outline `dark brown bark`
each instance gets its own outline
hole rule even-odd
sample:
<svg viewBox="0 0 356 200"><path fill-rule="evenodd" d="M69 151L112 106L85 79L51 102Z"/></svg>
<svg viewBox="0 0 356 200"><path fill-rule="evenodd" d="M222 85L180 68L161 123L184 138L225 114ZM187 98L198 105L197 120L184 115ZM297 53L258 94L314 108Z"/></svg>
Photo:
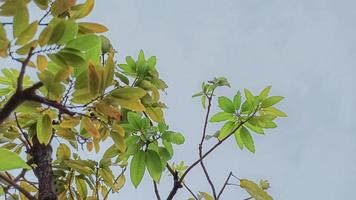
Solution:
<svg viewBox="0 0 356 200"><path fill-rule="evenodd" d="M38 199L41 200L57 200L53 175L52 166L52 147L49 145L40 144L36 136L34 136L32 142L33 140L33 147L31 153L32 154L34 163L37 165L34 171L35 174L38 179L39 185L39 195Z"/></svg>

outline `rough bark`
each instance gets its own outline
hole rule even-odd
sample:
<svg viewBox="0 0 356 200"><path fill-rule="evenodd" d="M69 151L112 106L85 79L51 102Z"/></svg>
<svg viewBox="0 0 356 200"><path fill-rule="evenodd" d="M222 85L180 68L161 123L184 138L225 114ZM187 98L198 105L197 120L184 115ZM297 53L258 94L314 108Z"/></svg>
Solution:
<svg viewBox="0 0 356 200"><path fill-rule="evenodd" d="M40 144L36 136L34 137L33 138L33 146L31 154L32 154L34 163L37 165L34 171L35 174L38 179L39 185L39 195L38 199L41 200L57 200L57 198L55 190L55 186L53 177L52 164L52 148L50 145L46 145Z"/></svg>

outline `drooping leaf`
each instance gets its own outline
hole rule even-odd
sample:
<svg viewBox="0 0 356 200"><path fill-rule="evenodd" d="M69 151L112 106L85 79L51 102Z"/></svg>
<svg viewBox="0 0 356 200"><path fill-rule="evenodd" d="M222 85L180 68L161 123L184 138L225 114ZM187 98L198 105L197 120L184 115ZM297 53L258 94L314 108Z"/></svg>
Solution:
<svg viewBox="0 0 356 200"><path fill-rule="evenodd" d="M157 152L152 150L148 150L145 152L146 156L145 163L148 171L150 175L155 182L159 182L162 173L162 169L161 160Z"/></svg>
<svg viewBox="0 0 356 200"><path fill-rule="evenodd" d="M146 155L144 151L138 151L133 157L131 161L130 168L130 175L131 181L136 188L137 188L141 181L144 175L145 171L145 162L146 158L145 157Z"/></svg>
<svg viewBox="0 0 356 200"><path fill-rule="evenodd" d="M256 200L273 200L273 198L266 192L260 188L257 184L252 181L245 179L240 179L240 187L246 190L251 196L252 197Z"/></svg>
<svg viewBox="0 0 356 200"><path fill-rule="evenodd" d="M52 137L52 121L49 115L47 114L46 114L42 116L37 120L37 129L36 127L38 141L42 144L46 144L45 145L49 144L50 141Z"/></svg>
<svg viewBox="0 0 356 200"><path fill-rule="evenodd" d="M234 134L235 139L236 143L241 150L242 150L244 145L242 140L240 132L241 128L239 128Z"/></svg>
<svg viewBox="0 0 356 200"><path fill-rule="evenodd" d="M23 168L27 169L31 169L30 166L27 165L25 161L20 158L20 156L13 152L4 148L0 148L0 171L5 171L15 169Z"/></svg>
<svg viewBox="0 0 356 200"><path fill-rule="evenodd" d="M249 129L246 129L243 125L240 129L240 138L241 138L243 142L246 147L250 152L255 153L255 148L252 136L251 135L248 130Z"/></svg>
<svg viewBox="0 0 356 200"><path fill-rule="evenodd" d="M226 122L222 128L221 128L219 136L218 135L219 140L221 140L228 136L229 136L229 135L233 129L235 125L235 123L231 121L227 121L229 122Z"/></svg>
<svg viewBox="0 0 356 200"><path fill-rule="evenodd" d="M80 176L75 176L75 182L77 190L77 191L79 194L81 198L82 199L86 199L88 191L87 189L87 185L85 179L84 179Z"/></svg>
<svg viewBox="0 0 356 200"><path fill-rule="evenodd" d="M148 106L147 108L146 106L146 112L151 119L155 122L160 123L160 122L164 122L164 118L163 114L164 116L162 109L158 107L152 107Z"/></svg>

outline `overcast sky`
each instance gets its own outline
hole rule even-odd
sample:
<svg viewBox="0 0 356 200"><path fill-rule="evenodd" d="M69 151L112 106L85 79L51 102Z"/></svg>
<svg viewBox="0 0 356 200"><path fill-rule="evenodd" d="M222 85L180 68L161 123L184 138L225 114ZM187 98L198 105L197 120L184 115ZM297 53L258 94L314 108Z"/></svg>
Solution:
<svg viewBox="0 0 356 200"><path fill-rule="evenodd" d="M143 49L147 55L156 55L158 59L158 68L162 76L169 84L168 95L163 98L170 108L166 111L166 118L172 129L180 131L186 135L187 143L176 150L175 161L185 160L188 164L197 158L197 146L201 131L204 113L197 99L192 99L190 95L199 90L201 82L217 76L225 76L231 81L232 89L220 91L219 95L232 95L237 91L247 87L256 93L268 85L273 85L272 94L287 97L280 106L290 117L278 121L279 127L270 131L264 136L255 135L256 154L238 150L232 139L207 159L208 170L211 172L213 181L220 187L230 170L237 176L257 180L261 178L268 179L272 186L269 191L276 200L292 200L309 199L318 200L353 199L356 195L356 137L355 130L356 96L355 92L356 78L356 21L355 2L344 0L184 0L177 1L160 0L120 0L116 1L97 1L96 9L89 20L106 24L110 30L108 34L122 58L127 55L137 55L138 49ZM146 175L142 185L136 191L129 183L122 192L111 199L154 199L152 183ZM196 192L209 190L204 178L199 169L188 176L187 183ZM236 187L229 187L222 199L231 199L238 200L248 196L244 191ZM168 176L159 186L160 192L166 196L172 180ZM176 199L185 199L189 196L184 190L180 190ZM209 132L213 133L219 127L211 125Z"/></svg>

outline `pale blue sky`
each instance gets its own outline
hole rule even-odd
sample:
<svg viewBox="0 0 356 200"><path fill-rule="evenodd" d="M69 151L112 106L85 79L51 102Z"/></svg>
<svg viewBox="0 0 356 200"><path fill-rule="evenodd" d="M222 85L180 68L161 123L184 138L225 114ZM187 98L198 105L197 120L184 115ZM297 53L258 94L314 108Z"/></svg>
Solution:
<svg viewBox="0 0 356 200"><path fill-rule="evenodd" d="M276 200L295 200L306 199L319 200L352 199L356 197L356 158L354 154L356 147L355 123L356 101L355 89L356 81L356 21L355 2L344 0L219 0L182 0L178 1L158 0L121 0L117 1L98 1L96 9L89 19L107 24L110 30L109 35L122 58L127 55L136 55L138 50L142 48L149 55L157 55L160 74L169 84L168 95L164 98L170 108L166 112L167 120L173 129L179 130L186 135L187 143L182 147L177 147L175 161L184 160L189 164L197 158L197 146L204 114L197 99L191 99L191 95L198 90L202 81L210 79L215 76L226 76L230 81L233 89L220 91L220 95L231 95L245 87L257 93L266 85L273 84L272 94L286 96L285 100L279 107L288 113L289 117L278 121L279 128L269 131L266 136L255 136L257 151L255 155L237 150L233 140L228 141L225 145L207 159L213 181L220 186L230 170L240 177L244 177L256 180L263 178L270 180L272 187L270 192ZM154 199L152 182L146 177L143 184L136 191L130 185L112 199ZM187 181L194 191L207 191L208 187L199 169L191 173ZM242 199L248 195L239 188L229 187L223 199ZM171 185L171 178L164 178L159 187L162 194L166 194ZM185 199L189 195L181 189L176 199ZM209 130L213 133L218 126L211 126Z"/></svg>

